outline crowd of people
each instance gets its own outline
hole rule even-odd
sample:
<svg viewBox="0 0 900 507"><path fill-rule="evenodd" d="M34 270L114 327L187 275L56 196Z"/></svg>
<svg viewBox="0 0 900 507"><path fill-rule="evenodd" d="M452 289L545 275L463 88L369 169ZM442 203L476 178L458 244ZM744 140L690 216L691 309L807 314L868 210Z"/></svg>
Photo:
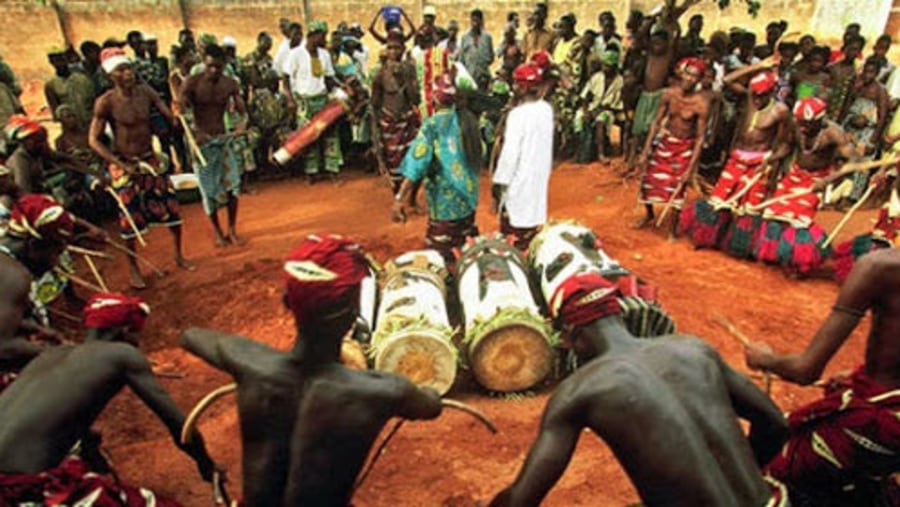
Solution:
<svg viewBox="0 0 900 507"><path fill-rule="evenodd" d="M647 505L798 505L900 505L897 417L896 276L900 204L895 143L900 142L900 76L888 58L891 36L878 37L868 57L859 24L848 25L839 47L820 45L812 35L792 34L786 21L769 22L761 45L753 32L737 29L703 36L703 16L691 16L683 32L679 20L698 0L668 1L653 14L631 11L622 35L612 12L599 13L597 27L580 30L575 14L565 13L548 27L548 4L537 3L520 28L519 13L510 11L496 46L480 9L471 10L466 31L427 5L418 24L401 8L383 7L365 30L359 23L279 20L279 35L261 32L254 50L239 58L235 39L182 30L167 59L154 35L135 31L117 39L52 49L47 56L55 74L44 86L47 107L62 130L51 149L46 128L20 106L21 88L11 68L0 59L0 122L5 125L0 183L0 412L0 505L51 497L79 506L86 490L133 505L151 498L114 480L90 426L111 398L126 385L154 410L208 481L222 475L197 432L178 439L184 416L152 374L150 364L136 347L150 308L142 299L101 290L83 305L84 343L65 343L49 320L43 304L71 288L66 258L82 235L115 244L96 223L116 217L134 289L146 288L138 246L151 225L171 230L175 265L194 270L182 251L181 214L170 173L194 174L217 248L245 245L238 231L239 198L245 183L299 172L311 186L325 177L340 186L345 165L359 165L391 183L393 219L404 222L410 212L427 214L426 244L453 265L456 251L479 232L475 222L481 173L487 169L498 229L523 251L548 220L548 189L555 159L596 162L611 172L613 157L622 157L619 176L639 180L638 200L646 211L635 227L669 224L670 235L684 234L697 246L778 265L797 275L814 274L832 257L838 278L846 281L827 319L804 353L780 356L762 344L746 344L747 364L801 384L812 383L869 309L874 316L864 367L831 385L824 399L784 417L771 400L701 340L672 335L652 344L633 339L613 301L618 289L602 277L578 275L560 296L553 316L584 363L549 399L540 433L515 483L497 495L492 505L536 505L559 479L585 426L607 440ZM348 504L371 445L390 416L424 420L441 414L438 394L391 375L351 371L338 364L341 341L357 318L360 284L370 268L360 246L337 236L309 236L285 260L285 305L294 313L298 341L289 353L241 337L197 328L184 332L183 347L236 379L243 446L243 494L246 505ZM867 204L881 207L873 231L831 248L838 228L829 234L815 219L822 206L853 212ZM276 163L278 148L299 132L309 138L295 159ZM736 425L737 416L752 422L749 437ZM43 282L58 288L48 297Z"/></svg>

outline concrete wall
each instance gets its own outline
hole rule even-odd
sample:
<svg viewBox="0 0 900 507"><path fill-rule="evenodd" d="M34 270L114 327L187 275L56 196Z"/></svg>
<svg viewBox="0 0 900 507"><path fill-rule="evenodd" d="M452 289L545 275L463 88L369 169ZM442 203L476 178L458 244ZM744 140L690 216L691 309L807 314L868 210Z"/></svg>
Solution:
<svg viewBox="0 0 900 507"><path fill-rule="evenodd" d="M58 0L67 32L75 45L89 38L100 42L109 37L123 38L127 30L136 29L157 34L163 52L174 41L185 18L195 33L207 32L237 37L240 54L252 49L257 33L262 30L277 31L277 20L284 16L306 22L305 4L313 17L326 20L333 27L339 20L358 21L367 26L380 3L363 0L181 0ZM42 79L51 72L45 56L50 46L64 44L63 30L51 0L0 0L0 19L4 19L4 30L0 31L0 53L22 79ZM706 32L737 25L761 33L767 21L785 18L790 24L790 31L808 32L817 0L764 0L764 7L756 20L747 15L742 0L732 0L733 6L723 11L718 9L714 0L703 0L690 14L701 11L706 17ZM508 11L518 11L522 17L534 4L534 0L429 0L439 11L438 23L443 25L450 19L457 19L466 28L469 10L477 7L484 11L488 30L498 40ZM571 10L578 16L578 28L596 27L598 12L612 10L622 26L630 8L651 9L660 0L549 0L551 20ZM421 18L421 9L426 0L391 0L389 4L403 6L417 22ZM819 37L835 39L839 34L819 34Z"/></svg>

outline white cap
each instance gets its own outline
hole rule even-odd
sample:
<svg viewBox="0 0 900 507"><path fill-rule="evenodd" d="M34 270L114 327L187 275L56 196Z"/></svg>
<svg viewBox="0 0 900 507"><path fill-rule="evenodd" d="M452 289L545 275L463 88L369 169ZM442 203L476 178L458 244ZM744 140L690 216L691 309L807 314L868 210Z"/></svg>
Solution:
<svg viewBox="0 0 900 507"><path fill-rule="evenodd" d="M423 9L423 16L437 16L436 8L432 5L426 5Z"/></svg>
<svg viewBox="0 0 900 507"><path fill-rule="evenodd" d="M237 42L235 38L229 35L223 37L222 42L222 46L225 47L231 47L236 48L237 46Z"/></svg>
<svg viewBox="0 0 900 507"><path fill-rule="evenodd" d="M147 33L142 33L142 40L145 41L156 41L158 40L156 35L155 34Z"/></svg>

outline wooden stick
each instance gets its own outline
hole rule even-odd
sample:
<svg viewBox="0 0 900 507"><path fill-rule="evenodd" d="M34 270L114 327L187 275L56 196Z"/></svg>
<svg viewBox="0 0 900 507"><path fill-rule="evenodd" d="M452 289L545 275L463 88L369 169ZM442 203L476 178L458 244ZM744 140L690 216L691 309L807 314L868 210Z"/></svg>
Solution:
<svg viewBox="0 0 900 507"><path fill-rule="evenodd" d="M794 384L800 387L811 387L824 388L828 386L828 380L822 380L820 379L808 385ZM771 381L793 383L777 375L773 375L769 375ZM762 374L756 373L751 373L747 375L751 378L759 380L764 380L766 375Z"/></svg>
<svg viewBox="0 0 900 507"><path fill-rule="evenodd" d="M102 288L87 281L73 274L67 272L59 268L54 268L54 272L63 277L68 279L74 283L95 292L106 292Z"/></svg>
<svg viewBox="0 0 900 507"><path fill-rule="evenodd" d="M482 412L469 405L459 401L451 399L442 399L441 402L444 407L459 410L475 417L480 422L485 425L488 430L495 434L498 432L498 431L494 423Z"/></svg>
<svg viewBox="0 0 900 507"><path fill-rule="evenodd" d="M757 211L762 210L772 205L784 202L794 198L815 193L812 188L808 188L804 189L795 189L793 192L776 197L771 198L755 206L750 206L747 208L751 211Z"/></svg>
<svg viewBox="0 0 900 507"><path fill-rule="evenodd" d="M178 118L182 125L186 137L190 147L197 159L203 167L208 166L207 161L200 148L186 119L182 115L178 115Z"/></svg>
<svg viewBox="0 0 900 507"><path fill-rule="evenodd" d="M132 256L140 262L144 263L145 265L153 270L157 276L165 276L165 272L150 261L129 248L110 239L107 239L108 244L114 248L128 255Z"/></svg>
<svg viewBox="0 0 900 507"><path fill-rule="evenodd" d="M768 172L768 169L760 171L750 179L747 183L740 191L723 203L723 206L732 206L756 184L762 176Z"/></svg>
<svg viewBox="0 0 900 507"><path fill-rule="evenodd" d="M140 231L137 227L132 216L123 202L112 188L106 186L105 190L113 197L122 213L125 217L130 227L135 234L139 242L142 246L146 246L146 242L143 237Z"/></svg>
<svg viewBox="0 0 900 507"><path fill-rule="evenodd" d="M106 259L112 259L112 256L104 252L84 248L74 245L68 245L67 250L73 253L81 255Z"/></svg>
<svg viewBox="0 0 900 507"><path fill-rule="evenodd" d="M834 228L823 244L822 249L827 248L834 240L838 234L847 223L849 220L868 199L876 188L878 185L870 185L858 201L849 209L845 213L839 222Z"/></svg>
<svg viewBox="0 0 900 507"><path fill-rule="evenodd" d="M159 175L153 166L145 161L140 160L137 162L138 166L147 171L154 176L158 176Z"/></svg>
<svg viewBox="0 0 900 507"><path fill-rule="evenodd" d="M182 444L187 444L194 429L196 422L199 417L214 401L223 396L236 391L237 387L237 383L231 383L222 386L210 392L199 401L189 413L183 425L180 436L180 440Z"/></svg>
<svg viewBox="0 0 900 507"><path fill-rule="evenodd" d="M44 306L50 314L56 316L75 322L80 323L82 319L75 316L66 312L59 310L49 306Z"/></svg>
<svg viewBox="0 0 900 507"><path fill-rule="evenodd" d="M95 279L104 292L109 292L108 287L104 279L97 268L95 264L90 256L85 255L84 258L85 261L92 273Z"/></svg>
<svg viewBox="0 0 900 507"><path fill-rule="evenodd" d="M749 347L751 340L732 323L722 315L715 312L712 316L712 320L724 328L745 347ZM771 373L764 370L762 375L763 377L766 395L771 393Z"/></svg>

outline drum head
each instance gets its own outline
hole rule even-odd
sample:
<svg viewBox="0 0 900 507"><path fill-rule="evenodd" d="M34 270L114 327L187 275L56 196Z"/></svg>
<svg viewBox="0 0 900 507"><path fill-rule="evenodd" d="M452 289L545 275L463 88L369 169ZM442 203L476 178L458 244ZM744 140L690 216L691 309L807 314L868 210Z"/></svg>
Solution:
<svg viewBox="0 0 900 507"><path fill-rule="evenodd" d="M512 392L525 390L534 386L547 377L551 371L555 360L554 352L547 338L542 331L527 323L515 322L494 330L479 339L472 341L473 345L470 349L470 362L474 376L481 385L490 390L500 392Z"/></svg>
<svg viewBox="0 0 900 507"><path fill-rule="evenodd" d="M425 331L402 333L386 338L384 345L379 345L375 361L375 369L394 373L405 377L417 385L433 388L442 395L449 391L455 379L457 368L457 358L449 338L436 333L429 333Z"/></svg>

